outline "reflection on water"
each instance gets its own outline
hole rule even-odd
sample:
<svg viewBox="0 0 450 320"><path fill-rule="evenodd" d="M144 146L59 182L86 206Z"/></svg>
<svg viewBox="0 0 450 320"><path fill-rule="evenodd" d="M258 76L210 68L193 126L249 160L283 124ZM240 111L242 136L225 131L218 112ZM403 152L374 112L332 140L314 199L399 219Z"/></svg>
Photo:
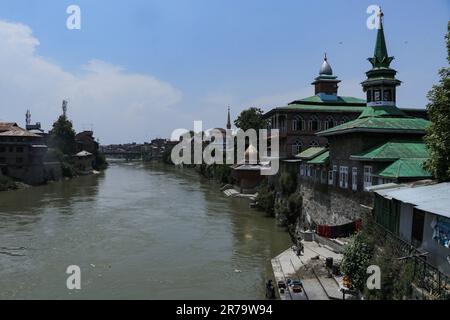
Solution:
<svg viewBox="0 0 450 320"><path fill-rule="evenodd" d="M276 226L274 220L248 208L248 201L225 198L216 185L202 179L195 173L157 165L115 163L103 174L20 191L0 193L0 299L178 299L264 299L264 281L271 276L270 259L290 245L288 236ZM70 265L79 265L82 271L82 291L71 292L66 289L66 268Z"/></svg>

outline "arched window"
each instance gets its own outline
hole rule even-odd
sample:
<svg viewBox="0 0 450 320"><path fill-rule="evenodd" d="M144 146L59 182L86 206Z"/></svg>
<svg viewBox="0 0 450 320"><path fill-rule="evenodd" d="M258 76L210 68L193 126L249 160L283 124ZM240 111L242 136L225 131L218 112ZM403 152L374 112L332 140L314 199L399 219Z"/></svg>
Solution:
<svg viewBox="0 0 450 320"><path fill-rule="evenodd" d="M294 156L295 156L301 153L302 151L303 144L301 140L296 140L292 146L292 152Z"/></svg>
<svg viewBox="0 0 450 320"><path fill-rule="evenodd" d="M315 132L320 130L320 124L319 120L316 116L312 116L310 120L309 121L309 130Z"/></svg>
<svg viewBox="0 0 450 320"><path fill-rule="evenodd" d="M324 124L324 130L327 130L332 128L335 127L336 123L333 117L332 116L328 116L325 121Z"/></svg>
<svg viewBox="0 0 450 320"><path fill-rule="evenodd" d="M310 144L310 147L319 147L320 145L318 141L317 140L313 140Z"/></svg>
<svg viewBox="0 0 450 320"><path fill-rule="evenodd" d="M293 121L293 131L304 131L305 129L305 123L304 119L300 116L295 116L294 120Z"/></svg>

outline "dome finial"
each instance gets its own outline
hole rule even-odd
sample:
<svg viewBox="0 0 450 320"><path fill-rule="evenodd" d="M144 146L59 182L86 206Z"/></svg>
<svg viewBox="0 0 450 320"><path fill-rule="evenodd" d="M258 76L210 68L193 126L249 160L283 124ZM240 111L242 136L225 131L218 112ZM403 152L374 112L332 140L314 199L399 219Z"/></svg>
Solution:
<svg viewBox="0 0 450 320"><path fill-rule="evenodd" d="M320 71L320 75L324 75L331 76L333 75L333 71L328 61L327 53L325 53L324 57L324 61L321 67Z"/></svg>

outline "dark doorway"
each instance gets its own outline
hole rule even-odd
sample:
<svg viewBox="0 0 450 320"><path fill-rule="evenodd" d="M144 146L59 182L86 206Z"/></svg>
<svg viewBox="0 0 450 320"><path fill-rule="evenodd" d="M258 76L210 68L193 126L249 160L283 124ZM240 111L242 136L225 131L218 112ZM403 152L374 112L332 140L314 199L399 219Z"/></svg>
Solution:
<svg viewBox="0 0 450 320"><path fill-rule="evenodd" d="M423 211L415 209L413 214L412 235L412 242L414 246L419 247L422 245L423 240L423 236L425 219L425 214Z"/></svg>

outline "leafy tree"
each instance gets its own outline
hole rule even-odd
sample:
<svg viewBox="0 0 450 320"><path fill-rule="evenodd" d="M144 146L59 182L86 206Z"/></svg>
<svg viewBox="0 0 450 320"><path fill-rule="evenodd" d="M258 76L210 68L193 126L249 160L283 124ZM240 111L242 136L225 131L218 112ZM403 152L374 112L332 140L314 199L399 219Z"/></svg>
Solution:
<svg viewBox="0 0 450 320"><path fill-rule="evenodd" d="M73 128L72 122L67 119L64 115L61 115L57 121L53 124L53 128L51 132L49 142L50 146L61 151L64 155L71 155L75 152L76 148L75 137L76 134Z"/></svg>
<svg viewBox="0 0 450 320"><path fill-rule="evenodd" d="M268 122L267 120L263 118L264 113L262 109L256 108L249 108L251 109L244 110L239 116L235 122L236 127L244 131L251 129L258 130L267 128Z"/></svg>
<svg viewBox="0 0 450 320"><path fill-rule="evenodd" d="M425 167L428 170L440 181L450 181L450 67L439 70L440 78L439 84L435 85L428 95L430 102L427 108L432 124L429 128L426 135L425 140L431 155L430 160L426 162ZM450 21L448 27L448 32L446 37L447 41L448 61L450 64Z"/></svg>
<svg viewBox="0 0 450 320"><path fill-rule="evenodd" d="M344 258L342 262L341 269L344 274L349 277L353 286L363 292L366 282L367 275L366 273L371 261L373 253L373 247L366 240L363 234L359 232L352 240L349 246L346 247L344 254Z"/></svg>

